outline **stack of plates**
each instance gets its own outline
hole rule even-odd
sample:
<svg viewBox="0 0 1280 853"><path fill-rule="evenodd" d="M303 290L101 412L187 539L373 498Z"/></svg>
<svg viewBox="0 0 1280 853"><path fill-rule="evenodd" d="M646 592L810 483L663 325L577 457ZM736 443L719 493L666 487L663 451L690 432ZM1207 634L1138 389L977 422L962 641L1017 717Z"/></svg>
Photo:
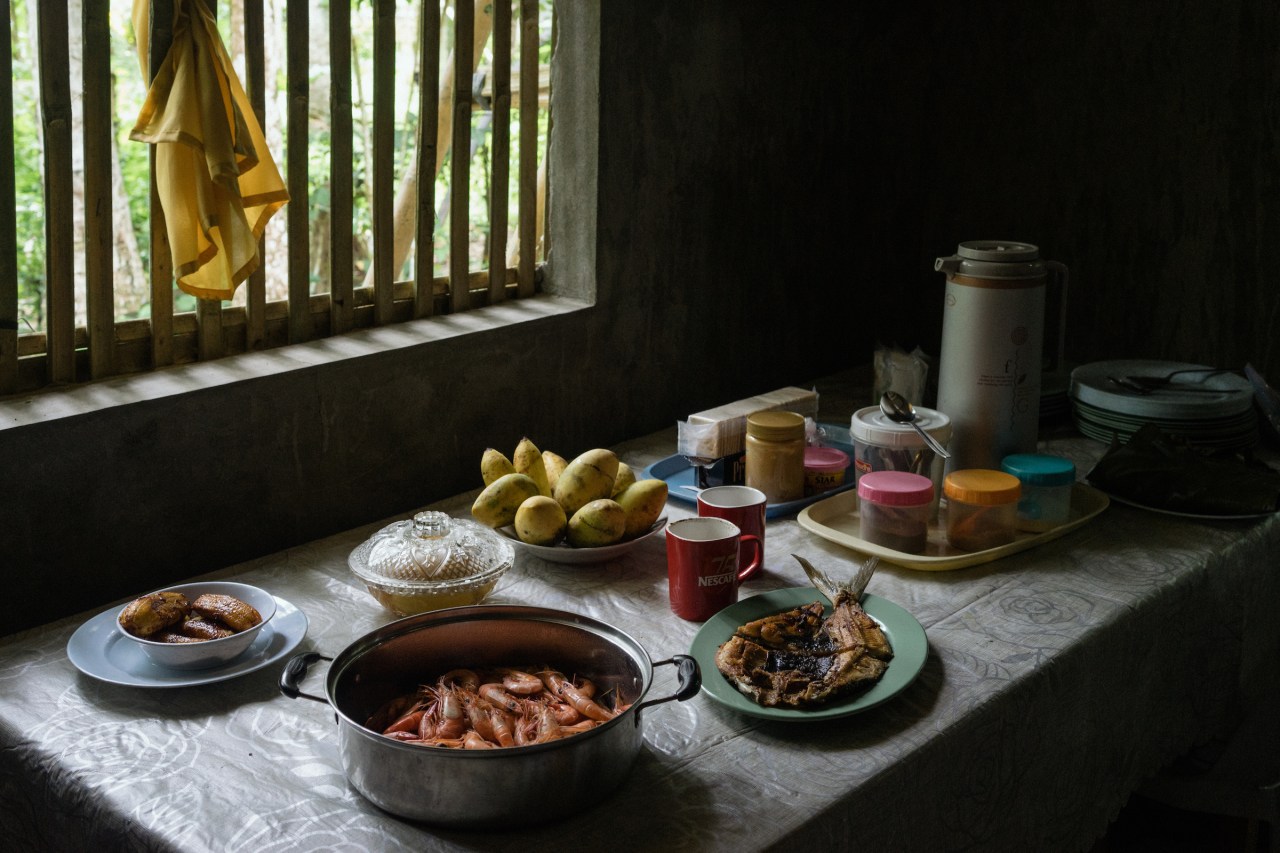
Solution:
<svg viewBox="0 0 1280 853"><path fill-rule="evenodd" d="M1115 360L1083 365L1072 371L1069 391L1076 425L1082 434L1107 443L1118 440L1122 443L1145 424L1157 424L1164 432L1183 438L1191 444L1217 450L1242 450L1253 446L1258 438L1251 383L1241 376L1227 373L1212 375L1189 373L1175 377L1175 382L1159 390L1144 394L1121 387L1110 379L1130 376L1161 377L1178 370L1208 367L1191 363L1148 360Z"/></svg>
<svg viewBox="0 0 1280 853"><path fill-rule="evenodd" d="M1041 394L1039 404L1039 420L1041 424L1049 424L1066 421L1071 411L1071 407L1068 393L1070 374L1061 368L1057 371L1043 373L1041 379Z"/></svg>

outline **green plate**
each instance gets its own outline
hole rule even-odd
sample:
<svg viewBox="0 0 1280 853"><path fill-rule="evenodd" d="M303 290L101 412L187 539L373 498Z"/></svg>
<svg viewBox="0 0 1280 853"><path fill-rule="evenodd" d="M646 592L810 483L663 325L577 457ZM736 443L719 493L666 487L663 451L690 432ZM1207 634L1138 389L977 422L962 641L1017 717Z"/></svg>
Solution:
<svg viewBox="0 0 1280 853"><path fill-rule="evenodd" d="M882 627L894 651L894 657L880 681L866 692L813 709L770 708L759 705L741 693L721 675L715 664L715 655L720 645L727 641L738 627L750 621L819 600L829 612L831 601L812 587L798 587L770 591L745 598L719 612L705 623L694 638L690 653L698 662L703 674L702 690L718 703L737 712L774 721L807 722L839 718L872 708L890 699L906 688L922 670L928 651L928 642L924 629L913 616L897 604L871 594L864 595L863 607Z"/></svg>

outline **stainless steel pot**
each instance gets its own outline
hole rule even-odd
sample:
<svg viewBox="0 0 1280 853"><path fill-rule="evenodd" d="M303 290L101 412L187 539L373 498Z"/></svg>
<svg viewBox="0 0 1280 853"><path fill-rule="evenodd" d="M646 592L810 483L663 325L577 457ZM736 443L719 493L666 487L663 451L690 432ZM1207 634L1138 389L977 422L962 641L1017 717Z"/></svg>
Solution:
<svg viewBox="0 0 1280 853"><path fill-rule="evenodd" d="M333 660L326 678L326 699L298 689L312 662L327 658L312 651L292 658L280 679L283 694L329 704L335 712L344 771L353 787L379 808L405 818L454 827L512 826L562 818L596 803L615 790L628 773L642 743L641 715L647 708L673 700L684 701L698 693L702 680L697 661L684 654L654 663L633 637L591 618L559 610L523 606L481 605L425 613L392 622L353 642ZM460 750L418 746L382 736L362 725L380 706L453 668L543 664L590 676L601 692L616 688L632 705L617 717L589 731L549 743L492 750ZM645 702L656 665L675 665L680 673L677 693Z"/></svg>

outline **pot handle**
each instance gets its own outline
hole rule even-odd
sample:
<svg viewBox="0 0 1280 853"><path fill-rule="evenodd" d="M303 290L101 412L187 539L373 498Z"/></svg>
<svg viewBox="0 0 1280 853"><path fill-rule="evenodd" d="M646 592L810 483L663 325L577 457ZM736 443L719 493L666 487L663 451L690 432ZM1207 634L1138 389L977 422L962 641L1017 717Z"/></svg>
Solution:
<svg viewBox="0 0 1280 853"><path fill-rule="evenodd" d="M279 687L282 693L290 698L305 698L328 705L327 699L306 693L299 689L298 684L306 675L311 664L317 660L332 661L333 659L316 652L306 652L293 657L286 666L281 675Z"/></svg>
<svg viewBox="0 0 1280 853"><path fill-rule="evenodd" d="M672 658L654 663L653 666L674 665L678 667L679 686L675 694L661 698L644 702L635 707L635 722L638 727L641 710L674 700L679 701L684 701L698 694L701 686L701 673L699 664L693 657L686 655L674 655Z"/></svg>

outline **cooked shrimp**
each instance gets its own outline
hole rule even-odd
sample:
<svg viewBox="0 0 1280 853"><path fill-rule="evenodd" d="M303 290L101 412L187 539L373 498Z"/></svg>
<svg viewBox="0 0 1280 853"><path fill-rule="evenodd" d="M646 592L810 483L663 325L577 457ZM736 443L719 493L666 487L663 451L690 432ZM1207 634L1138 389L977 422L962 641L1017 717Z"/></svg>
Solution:
<svg viewBox="0 0 1280 853"><path fill-rule="evenodd" d="M462 737L462 748L467 749L490 749L495 748L495 744L488 741L475 731L469 731Z"/></svg>
<svg viewBox="0 0 1280 853"><path fill-rule="evenodd" d="M440 687L456 685L473 692L479 688L480 682L478 674L471 669L459 668L450 671L441 676L438 681Z"/></svg>
<svg viewBox="0 0 1280 853"><path fill-rule="evenodd" d="M502 675L502 682L505 689L512 693L520 695L533 695L543 690L543 682L537 675L511 668L501 668L497 671Z"/></svg>
<svg viewBox="0 0 1280 853"><path fill-rule="evenodd" d="M570 704L563 702L554 702L547 706L558 724L563 725L571 725L582 720L583 716Z"/></svg>
<svg viewBox="0 0 1280 853"><path fill-rule="evenodd" d="M626 708L613 688L600 695L594 682L578 677L570 678L549 667L534 674L524 669L505 667L486 667L478 669L458 668L444 673L431 684L422 684L413 692L384 703L369 719L366 726L400 742L444 748L479 749L528 745L546 742L581 732L613 718Z"/></svg>
<svg viewBox="0 0 1280 853"><path fill-rule="evenodd" d="M417 732L425 712L424 708L420 703L413 707L411 711L403 715L384 730L383 734L390 734L398 732Z"/></svg>
<svg viewBox="0 0 1280 853"><path fill-rule="evenodd" d="M591 719L585 719L578 723L568 726L559 726L561 736L566 736L574 734L578 734L589 730L599 725L601 722Z"/></svg>
<svg viewBox="0 0 1280 853"><path fill-rule="evenodd" d="M406 742L421 742L421 738L416 730L410 731L401 730L392 732L383 732L384 735L393 739Z"/></svg>
<svg viewBox="0 0 1280 853"><path fill-rule="evenodd" d="M566 701L576 710L584 716L597 721L603 722L611 719L616 715L586 696L567 679L563 674L552 670L546 670L540 673L546 687L555 695Z"/></svg>
<svg viewBox="0 0 1280 853"><path fill-rule="evenodd" d="M493 730L493 725L488 710L491 706L484 700L475 695L463 695L463 706L472 731L476 732L479 736L488 741L497 742L497 738Z"/></svg>
<svg viewBox="0 0 1280 853"><path fill-rule="evenodd" d="M542 743L557 739L563 736L561 732L561 726L557 721L551 707L541 705L536 718L536 727L534 739L534 743Z"/></svg>
<svg viewBox="0 0 1280 853"><path fill-rule="evenodd" d="M489 683L481 685L478 692L481 697L492 704L514 714L519 714L522 709L521 702L505 690L501 683Z"/></svg>
<svg viewBox="0 0 1280 853"><path fill-rule="evenodd" d="M456 689L447 685L442 685L438 692L439 699L437 736L444 738L456 738L461 737L466 728L467 723L460 695Z"/></svg>
<svg viewBox="0 0 1280 853"><path fill-rule="evenodd" d="M515 744L513 727L513 721L504 710L490 704L486 711L493 733L493 738L500 746L509 747Z"/></svg>

